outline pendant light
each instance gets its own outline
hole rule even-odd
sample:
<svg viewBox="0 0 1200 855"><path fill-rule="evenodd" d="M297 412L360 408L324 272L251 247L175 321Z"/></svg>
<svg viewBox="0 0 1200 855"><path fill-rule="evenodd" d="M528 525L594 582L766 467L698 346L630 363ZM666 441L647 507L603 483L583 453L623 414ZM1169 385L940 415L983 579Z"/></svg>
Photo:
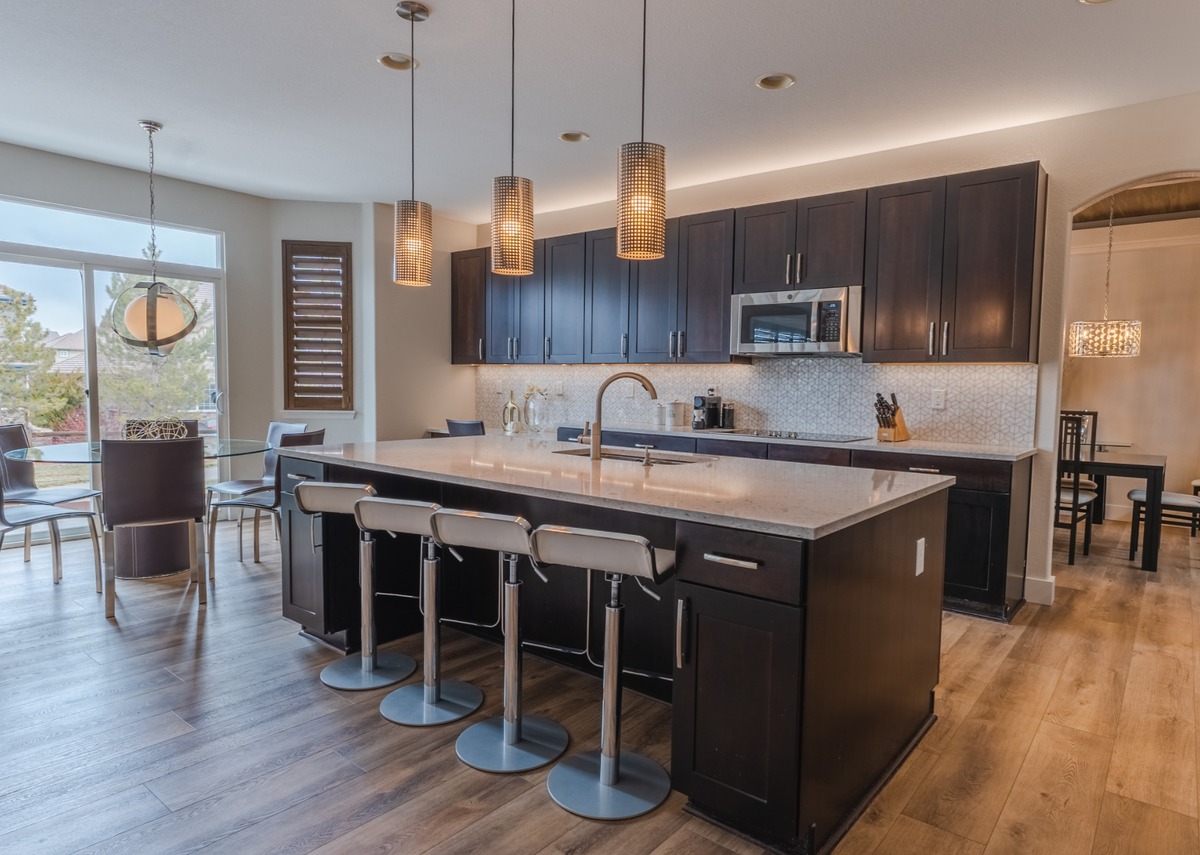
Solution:
<svg viewBox="0 0 1200 855"><path fill-rule="evenodd" d="M641 141L623 144L620 149L618 165L617 234L617 256L623 259L638 260L661 259L665 253L665 229L666 209L665 186L665 147L659 144L645 142L645 89L647 0L643 0L641 119Z"/></svg>
<svg viewBox="0 0 1200 855"><path fill-rule="evenodd" d="M149 152L150 244L151 280L139 282L118 294L109 309L110 327L120 340L130 347L154 357L166 357L177 343L193 330L197 321L197 314L194 307L182 293L157 280L157 259L154 175L154 134L162 129L162 123L143 119L138 125L148 134Z"/></svg>
<svg viewBox="0 0 1200 855"><path fill-rule="evenodd" d="M1108 320L1108 304L1110 284L1114 225L1115 196L1110 196L1110 209L1108 225L1108 242L1103 317L1102 321L1078 321L1071 323L1069 331L1068 355L1079 357L1131 357L1140 355L1141 333L1141 322L1137 320Z"/></svg>
<svg viewBox="0 0 1200 855"><path fill-rule="evenodd" d="M394 221L394 251L393 282L403 286L427 287L432 285L432 210L428 203L415 200L415 73L417 66L414 47L415 22L427 20L431 11L424 4L410 0L403 0L397 6L396 13L410 22L410 60L408 69L410 73L410 199L396 201Z"/></svg>
<svg viewBox="0 0 1200 855"><path fill-rule="evenodd" d="M516 0L512 0L511 70L510 87L510 175L493 178L491 202L491 269L494 274L520 276L533 274L533 189L531 179L515 176L515 62Z"/></svg>

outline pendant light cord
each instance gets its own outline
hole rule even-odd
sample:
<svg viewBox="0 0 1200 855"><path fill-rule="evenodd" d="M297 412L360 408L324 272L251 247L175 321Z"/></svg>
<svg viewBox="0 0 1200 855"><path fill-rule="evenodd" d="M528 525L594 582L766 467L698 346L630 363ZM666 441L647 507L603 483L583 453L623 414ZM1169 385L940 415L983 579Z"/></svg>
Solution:
<svg viewBox="0 0 1200 855"><path fill-rule="evenodd" d="M641 123L640 138L643 143L645 140L645 135L644 131L645 123L645 103L646 81L646 55L647 33L647 0L643 0L643 27L641 77Z"/></svg>
<svg viewBox="0 0 1200 855"><path fill-rule="evenodd" d="M510 88L510 176L515 176L515 62L516 0L512 0L511 45Z"/></svg>
<svg viewBox="0 0 1200 855"><path fill-rule="evenodd" d="M1111 270L1111 266L1113 243L1113 222L1115 202L1115 196L1110 196L1110 209L1108 223L1108 242L1106 274L1104 298L1103 319L1106 323L1108 320L1109 293Z"/></svg>
<svg viewBox="0 0 1200 855"><path fill-rule="evenodd" d="M150 244L151 278L152 283L157 281L157 258L155 204L154 169L155 162L153 136L156 128L147 128L149 148L149 186L150 208L150 227L151 237Z"/></svg>
<svg viewBox="0 0 1200 855"><path fill-rule="evenodd" d="M416 15L415 11L409 16L410 24L410 159L410 200L416 200L415 187L415 75L417 64L415 53L415 27Z"/></svg>

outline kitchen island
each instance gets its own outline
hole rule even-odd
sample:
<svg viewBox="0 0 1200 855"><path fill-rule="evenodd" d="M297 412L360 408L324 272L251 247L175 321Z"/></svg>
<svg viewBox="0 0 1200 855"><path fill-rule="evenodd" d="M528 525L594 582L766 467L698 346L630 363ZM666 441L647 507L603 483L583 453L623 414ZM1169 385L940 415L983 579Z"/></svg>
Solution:
<svg viewBox="0 0 1200 855"><path fill-rule="evenodd" d="M628 684L673 703L671 785L688 795L690 810L784 852L828 851L933 721L933 688L937 684L948 476L655 452L656 463L578 456L579 446L551 440L492 436L284 449L284 611L312 634L350 649L356 644L356 542L352 521L306 517L297 512L287 486L302 477L372 482L380 495L436 501L448 507L521 514L533 524L556 523L640 534L677 554L677 576L659 588L660 602L632 588L626 599L626 665L641 676ZM547 584L522 567L524 637L558 649L547 657L586 670L593 668L583 650L598 651L599 622L586 617L602 608L601 582L574 568L547 568ZM473 631L496 639L496 554L467 552L463 565L446 559L443 616L482 625ZM410 594L416 587L416 543L381 539L377 587L385 593ZM381 597L382 638L416 631L419 625L412 601Z"/></svg>

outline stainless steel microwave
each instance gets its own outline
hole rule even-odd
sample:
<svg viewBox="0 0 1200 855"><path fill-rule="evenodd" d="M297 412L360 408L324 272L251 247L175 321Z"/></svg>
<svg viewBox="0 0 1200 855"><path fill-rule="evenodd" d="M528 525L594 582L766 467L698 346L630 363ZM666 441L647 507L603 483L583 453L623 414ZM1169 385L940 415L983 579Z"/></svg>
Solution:
<svg viewBox="0 0 1200 855"><path fill-rule="evenodd" d="M823 355L830 356L861 355L862 286L848 286L840 288L737 294L732 297L730 350L732 354L755 356Z"/></svg>

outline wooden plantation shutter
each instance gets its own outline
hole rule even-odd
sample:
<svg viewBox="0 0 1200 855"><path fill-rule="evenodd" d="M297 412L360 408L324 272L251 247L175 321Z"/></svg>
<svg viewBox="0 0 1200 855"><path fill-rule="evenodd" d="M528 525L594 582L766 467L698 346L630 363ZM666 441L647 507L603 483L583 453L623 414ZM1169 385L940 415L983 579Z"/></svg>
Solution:
<svg viewBox="0 0 1200 855"><path fill-rule="evenodd" d="M285 409L312 410L351 410L353 406L352 385L351 243L339 242L305 242L284 240L283 245L285 345Z"/></svg>

